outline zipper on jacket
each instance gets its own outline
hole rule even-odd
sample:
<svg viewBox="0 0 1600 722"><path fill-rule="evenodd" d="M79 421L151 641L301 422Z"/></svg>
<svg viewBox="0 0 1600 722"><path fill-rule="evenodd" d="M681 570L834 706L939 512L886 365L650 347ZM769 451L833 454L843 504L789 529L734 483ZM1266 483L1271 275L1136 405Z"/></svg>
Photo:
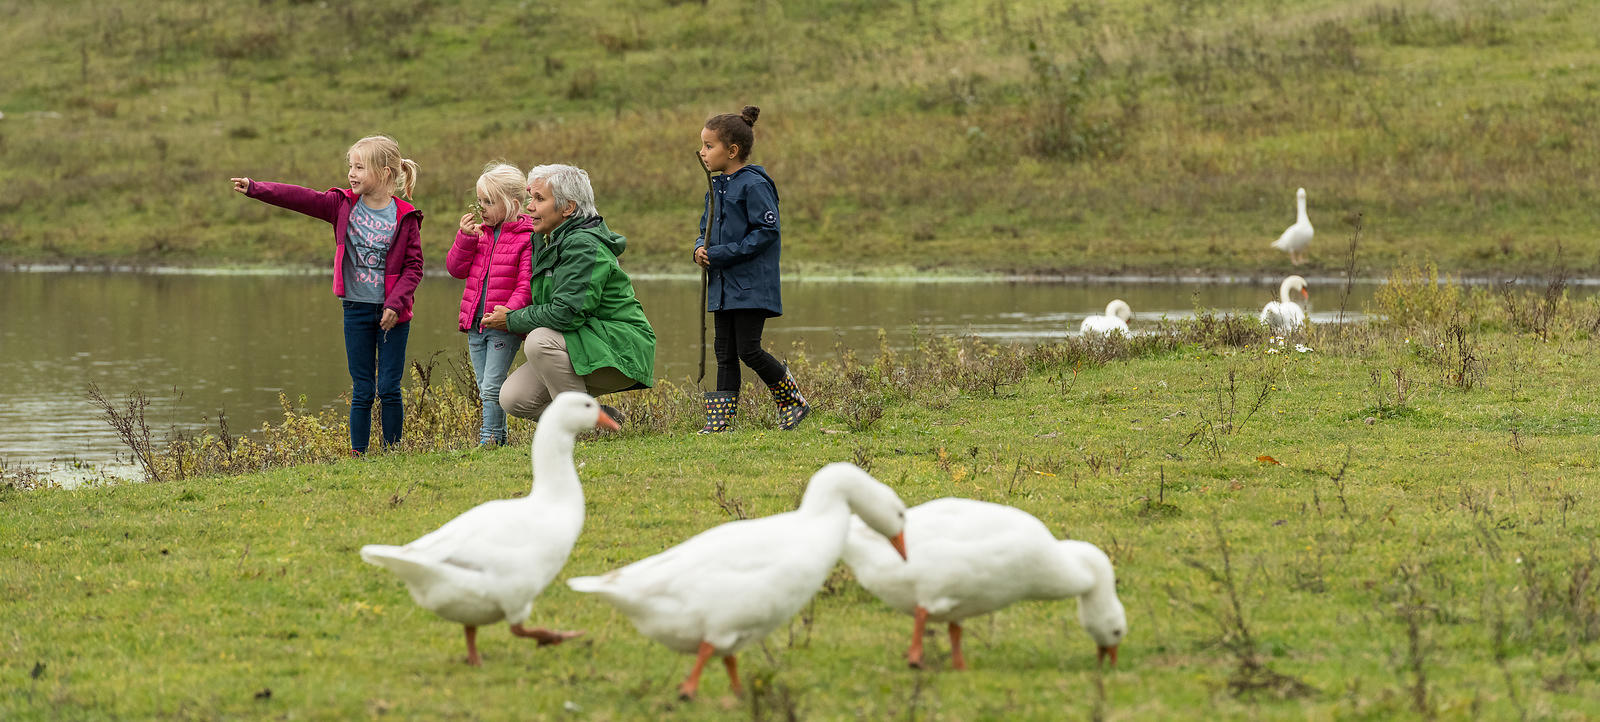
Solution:
<svg viewBox="0 0 1600 722"><path fill-rule="evenodd" d="M482 281L478 303L477 319L475 324L480 334L484 333L482 322L483 315L487 308L487 289L488 277L493 268L493 255L502 229L497 226L494 231Z"/></svg>

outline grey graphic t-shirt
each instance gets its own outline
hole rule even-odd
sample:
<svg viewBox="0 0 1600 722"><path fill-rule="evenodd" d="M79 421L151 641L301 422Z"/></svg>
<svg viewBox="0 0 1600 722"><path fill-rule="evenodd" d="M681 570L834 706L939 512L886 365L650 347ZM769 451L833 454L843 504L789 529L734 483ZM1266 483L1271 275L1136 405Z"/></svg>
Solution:
<svg viewBox="0 0 1600 722"><path fill-rule="evenodd" d="M391 197L390 203L382 209L373 210L360 201L355 204L350 216L346 242L346 259L343 265L344 299L349 301L382 304L385 296L384 280L387 254L393 240L397 224L397 207Z"/></svg>

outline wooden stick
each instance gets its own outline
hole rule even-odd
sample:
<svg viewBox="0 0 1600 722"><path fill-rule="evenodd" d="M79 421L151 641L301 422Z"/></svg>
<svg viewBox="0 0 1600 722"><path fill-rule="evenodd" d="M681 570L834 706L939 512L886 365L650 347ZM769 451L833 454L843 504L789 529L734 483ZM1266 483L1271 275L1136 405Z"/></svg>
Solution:
<svg viewBox="0 0 1600 722"><path fill-rule="evenodd" d="M707 350L706 309L708 298L709 276L708 269L702 268L702 278L699 313L701 322L700 327L700 351L699 371L696 383L701 384L706 374L706 360ZM707 201L707 220L704 239L708 254L717 215L717 199L711 173L697 149L695 156L705 175L708 186Z"/></svg>

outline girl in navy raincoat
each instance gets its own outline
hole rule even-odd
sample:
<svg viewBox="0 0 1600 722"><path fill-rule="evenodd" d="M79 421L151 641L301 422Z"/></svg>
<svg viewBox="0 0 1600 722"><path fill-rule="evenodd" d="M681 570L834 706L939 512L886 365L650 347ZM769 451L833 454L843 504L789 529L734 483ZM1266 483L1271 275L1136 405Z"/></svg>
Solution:
<svg viewBox="0 0 1600 722"><path fill-rule="evenodd" d="M712 181L717 217L712 225L713 236L706 235L712 203L709 192L694 251L694 261L707 270L707 309L715 318L716 391L705 393L706 422L700 433L726 432L736 411L741 382L740 362L752 369L769 388L777 405L780 429L794 429L810 410L787 367L762 348L761 337L766 319L782 315L779 272L780 242L779 198L773 181L761 166L746 163L754 141L753 128L761 110L747 105L740 114L719 114L709 119L701 132L700 157L709 170L722 172Z"/></svg>

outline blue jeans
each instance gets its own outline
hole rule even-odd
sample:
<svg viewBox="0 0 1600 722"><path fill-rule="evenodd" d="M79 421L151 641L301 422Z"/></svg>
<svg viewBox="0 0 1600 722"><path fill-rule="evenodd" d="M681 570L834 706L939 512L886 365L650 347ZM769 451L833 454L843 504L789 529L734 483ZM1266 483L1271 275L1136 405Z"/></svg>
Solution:
<svg viewBox="0 0 1600 722"><path fill-rule="evenodd" d="M375 397L381 401L382 443L386 446L401 441L403 421L403 403L400 386L404 370L406 345L409 333L409 322L398 324L386 332L379 326L384 307L380 304L343 301L345 346L348 366L352 381L352 397L349 423L352 449L365 454L370 441L371 411Z"/></svg>
<svg viewBox="0 0 1600 722"><path fill-rule="evenodd" d="M506 331L474 328L467 332L469 354L482 402L482 424L479 434L479 443L506 443L507 437L506 414L499 403L500 391L522 341L521 337Z"/></svg>

